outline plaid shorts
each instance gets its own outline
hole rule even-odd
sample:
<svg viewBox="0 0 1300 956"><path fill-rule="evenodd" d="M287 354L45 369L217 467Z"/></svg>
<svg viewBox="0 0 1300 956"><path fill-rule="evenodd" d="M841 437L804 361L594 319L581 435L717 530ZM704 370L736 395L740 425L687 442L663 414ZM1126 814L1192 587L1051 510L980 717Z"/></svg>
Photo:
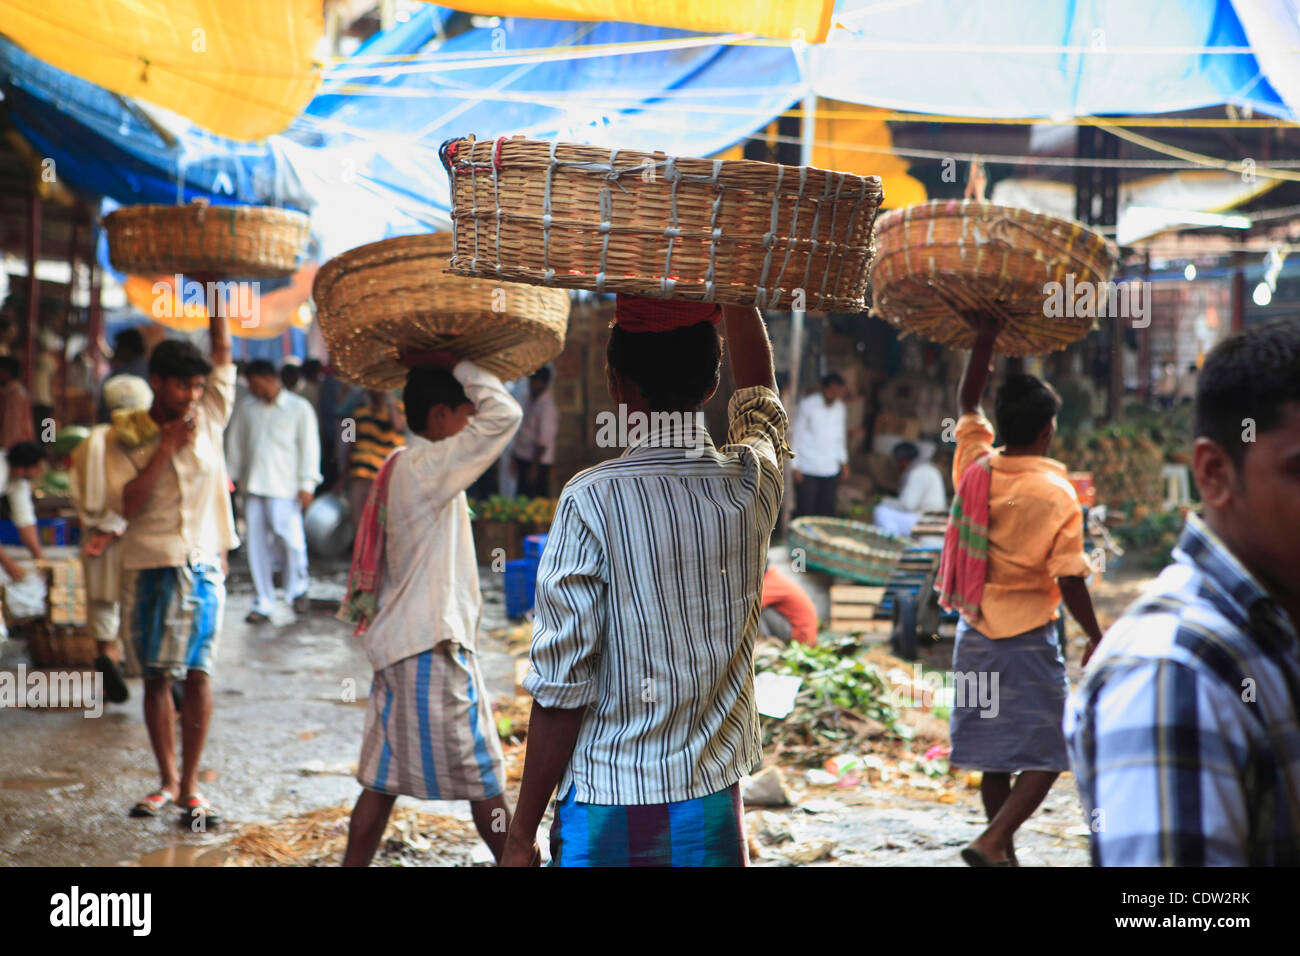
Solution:
<svg viewBox="0 0 1300 956"><path fill-rule="evenodd" d="M455 643L446 640L434 648L398 661L376 672L370 694L357 779L367 789L390 795L405 795L427 800L486 800L502 794L506 778L503 754L474 653Z"/></svg>
<svg viewBox="0 0 1300 956"><path fill-rule="evenodd" d="M145 677L166 676L180 680L191 670L212 674L221 626L225 595L224 578L219 568L204 564L191 566L167 567L123 571L121 621L124 636L133 642Z"/></svg>

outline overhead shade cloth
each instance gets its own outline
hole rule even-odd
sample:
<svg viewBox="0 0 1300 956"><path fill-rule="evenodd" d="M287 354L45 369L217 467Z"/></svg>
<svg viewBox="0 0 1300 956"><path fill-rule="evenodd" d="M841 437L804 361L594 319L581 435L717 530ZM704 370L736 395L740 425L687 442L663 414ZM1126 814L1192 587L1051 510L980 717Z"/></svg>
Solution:
<svg viewBox="0 0 1300 956"><path fill-rule="evenodd" d="M826 37L835 0L758 0L754 2L737 2L733 0L457 0L443 5L467 12L495 16L587 21L617 21L675 28L708 33L751 33L763 37L779 39L801 39L807 42L819 42Z"/></svg>
<svg viewBox="0 0 1300 956"><path fill-rule="evenodd" d="M320 69L313 58L323 27L321 0L156 0L147 4L131 0L0 0L0 30L25 50L48 63L116 93L154 103L178 113L211 132L240 141L259 139L284 130L309 102L319 83Z"/></svg>
<svg viewBox="0 0 1300 956"><path fill-rule="evenodd" d="M291 328L304 329L312 324L311 312L303 307L309 298L317 267L315 263L308 263L291 277L290 281L273 283L277 287L264 293L259 282L246 282L229 289L216 306L228 315L228 324L233 337L253 340L276 338ZM124 293L129 303L161 326L180 332L195 332L208 328L209 316L204 290L198 288L181 293L173 276L132 276L125 278Z"/></svg>

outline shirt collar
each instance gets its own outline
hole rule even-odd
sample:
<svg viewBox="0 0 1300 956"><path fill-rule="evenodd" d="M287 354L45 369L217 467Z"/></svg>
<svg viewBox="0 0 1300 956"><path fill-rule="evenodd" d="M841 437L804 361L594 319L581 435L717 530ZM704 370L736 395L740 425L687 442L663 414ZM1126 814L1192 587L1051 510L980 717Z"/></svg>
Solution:
<svg viewBox="0 0 1300 956"><path fill-rule="evenodd" d="M1294 622L1289 622L1285 613L1263 586L1198 515L1190 512L1173 553L1174 561L1194 568L1206 577L1229 602L1258 630L1261 626L1261 620L1268 620L1285 633L1289 630L1290 640L1295 641Z"/></svg>
<svg viewBox="0 0 1300 956"><path fill-rule="evenodd" d="M1007 456L1000 449L992 457L991 463L994 468L1005 473L1025 473L1038 472L1058 474L1063 477L1068 474L1066 466L1058 460L1043 456L1022 455L1014 456Z"/></svg>
<svg viewBox="0 0 1300 956"><path fill-rule="evenodd" d="M704 452L715 448L701 412L683 413L648 413L648 423L640 428L635 427L636 421L630 417L637 413L627 413L626 435L629 445L619 457L626 457L641 448L661 449L666 448L679 448ZM631 440L635 434L636 440Z"/></svg>

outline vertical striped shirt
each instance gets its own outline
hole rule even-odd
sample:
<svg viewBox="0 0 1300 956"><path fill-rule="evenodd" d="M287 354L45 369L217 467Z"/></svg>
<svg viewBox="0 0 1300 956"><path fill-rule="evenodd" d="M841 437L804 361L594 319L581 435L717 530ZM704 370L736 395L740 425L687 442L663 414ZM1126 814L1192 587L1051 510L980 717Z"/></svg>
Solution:
<svg viewBox="0 0 1300 956"><path fill-rule="evenodd" d="M695 429L696 446L684 449L667 428L655 426L617 458L579 473L563 489L539 570L531 667L523 685L544 708L588 708L573 754L556 794L562 801L573 788L578 802L605 805L636 805L690 800L726 789L761 763L760 732L753 691L753 654L766 552L781 507L787 419L777 395L765 387L739 389L730 399L728 443L718 450L703 429Z"/></svg>
<svg viewBox="0 0 1300 956"><path fill-rule="evenodd" d="M1072 764L1090 825L1093 863L1111 866L1300 865L1300 643L1290 617L1202 521L1189 515L1171 564L1107 632L1067 710L1065 723Z"/></svg>

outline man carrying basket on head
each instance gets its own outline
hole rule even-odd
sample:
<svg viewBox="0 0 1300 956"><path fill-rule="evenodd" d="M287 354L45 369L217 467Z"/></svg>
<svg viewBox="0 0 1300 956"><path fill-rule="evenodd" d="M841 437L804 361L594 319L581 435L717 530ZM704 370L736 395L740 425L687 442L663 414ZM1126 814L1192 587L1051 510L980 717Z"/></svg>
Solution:
<svg viewBox="0 0 1300 956"><path fill-rule="evenodd" d="M787 418L776 392L770 344L757 309L621 297L606 353L610 395L627 410L629 447L620 456L577 474L562 491L539 570L530 672L523 685L534 697L521 794L501 865L527 865L536 859L536 832L553 792L558 797L551 837L552 866L746 865L747 859L738 780L761 764L760 735L753 690L753 653L767 550L782 498ZM730 399L728 444L718 449L700 424L700 409L718 387L722 342L715 325L723 320L737 389Z"/></svg>
<svg viewBox="0 0 1300 956"><path fill-rule="evenodd" d="M996 393L995 417L1004 448L993 449L994 430L980 404L1000 323L980 314L971 319L978 333L959 389L961 415L956 426L957 448L953 464L955 492L936 585L943 607L961 612L953 655L954 683L958 689L951 716L951 765L983 771L981 793L990 825L961 854L971 866L1016 866L1013 834L1043 801L1058 774L1069 767L1062 727L1067 690L1064 651L1057 638L1057 607L1063 601L1090 639L1085 662L1101 637L1084 577L1092 572L1083 550L1082 510L1061 462L1044 456L1054 435L1060 399L1048 384L1030 375L1011 375Z"/></svg>

